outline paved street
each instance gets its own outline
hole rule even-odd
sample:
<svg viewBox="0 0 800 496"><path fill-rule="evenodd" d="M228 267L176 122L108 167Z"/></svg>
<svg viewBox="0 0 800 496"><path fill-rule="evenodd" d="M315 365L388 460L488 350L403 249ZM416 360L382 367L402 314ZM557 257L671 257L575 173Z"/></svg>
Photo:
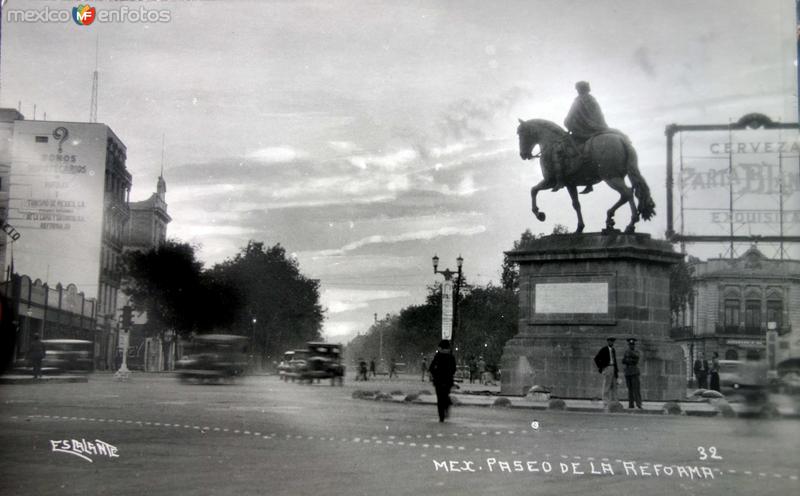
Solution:
<svg viewBox="0 0 800 496"><path fill-rule="evenodd" d="M759 421L739 419L538 411L476 407L456 407L448 424L438 424L433 406L357 400L350 396L364 384L351 381L343 387L283 383L275 377L249 377L235 385L183 385L167 374L135 374L130 383L116 383L111 375L95 374L88 383L0 385L0 450L0 495L77 494L256 495L344 494L348 495L417 494L796 494L799 488L798 420ZM372 390L416 392L422 384L409 378L389 384L385 381L366 383ZM72 440L92 442L76 454Z"/></svg>

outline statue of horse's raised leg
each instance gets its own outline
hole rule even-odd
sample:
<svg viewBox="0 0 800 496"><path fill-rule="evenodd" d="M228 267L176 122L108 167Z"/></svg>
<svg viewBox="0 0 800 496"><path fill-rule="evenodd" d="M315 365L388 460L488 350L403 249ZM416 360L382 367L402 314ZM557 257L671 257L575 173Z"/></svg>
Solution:
<svg viewBox="0 0 800 496"><path fill-rule="evenodd" d="M538 209L537 203L536 199L539 191L550 188L553 182L549 179L544 179L531 188L532 211L538 220L543 222L546 218L546 214Z"/></svg>

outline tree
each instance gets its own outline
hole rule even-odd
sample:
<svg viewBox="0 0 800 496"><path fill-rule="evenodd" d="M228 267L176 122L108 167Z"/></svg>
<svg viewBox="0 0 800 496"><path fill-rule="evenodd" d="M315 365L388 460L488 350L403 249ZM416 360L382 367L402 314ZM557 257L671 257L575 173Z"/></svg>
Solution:
<svg viewBox="0 0 800 496"><path fill-rule="evenodd" d="M503 288L517 291L519 282L519 270L515 263L511 262L507 254L504 254L503 262L501 270L501 284ZM519 240L514 241L512 251L517 250L533 240L542 238L546 235L542 233L535 235L527 228L521 235ZM551 234L556 235L569 234L570 232L566 226L560 224L556 224L553 229Z"/></svg>
<svg viewBox="0 0 800 496"><path fill-rule="evenodd" d="M211 331L218 328L230 326L237 300L231 288L202 271L202 262L197 260L195 246L174 240L168 240L160 246L145 252L141 251L127 252L123 258L123 270L122 291L131 298L130 302L135 311L147 313L147 321L144 325L145 336L159 336L166 347L165 336L167 331L173 331L179 336L186 337L193 333Z"/></svg>
<svg viewBox="0 0 800 496"><path fill-rule="evenodd" d="M211 272L214 278L236 289L238 305L233 327L241 334L251 337L255 349L261 357L276 357L285 350L298 347L309 341L321 339L321 328L325 313L320 305L319 280L310 279L301 274L297 261L287 257L285 249L279 244L265 249L264 243L251 240L236 256L215 266Z"/></svg>
<svg viewBox="0 0 800 496"><path fill-rule="evenodd" d="M673 322L677 322L679 314L684 311L691 298L693 291L692 275L694 271L693 264L699 260L693 257L689 257L689 261L682 259L677 263L672 266L670 274L670 311Z"/></svg>
<svg viewBox="0 0 800 496"><path fill-rule="evenodd" d="M518 332L518 299L516 294L513 290L489 284L483 287L475 287L462 301L460 309L461 322L455 340L462 358L467 359L474 357L483 356L487 363L494 366L498 366L505 343Z"/></svg>
<svg viewBox="0 0 800 496"><path fill-rule="evenodd" d="M129 296L134 310L147 313L148 319L145 330L148 335L162 335L168 330L175 330L178 334L185 335L196 329L197 316L193 311L197 306L202 284L202 264L196 259L195 250L191 245L173 240L168 240L159 247L145 252L135 251L126 253L123 259L124 273L122 284L122 291Z"/></svg>

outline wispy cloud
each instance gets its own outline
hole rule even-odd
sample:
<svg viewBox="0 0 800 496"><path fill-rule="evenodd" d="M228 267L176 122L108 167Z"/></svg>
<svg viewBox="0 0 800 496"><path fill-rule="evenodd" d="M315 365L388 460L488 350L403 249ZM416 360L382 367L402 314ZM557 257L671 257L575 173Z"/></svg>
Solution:
<svg viewBox="0 0 800 496"><path fill-rule="evenodd" d="M276 147L268 147L255 150L247 154L248 159L269 164L274 163L286 163L295 161L308 155L304 152L300 151L288 146L278 146Z"/></svg>
<svg viewBox="0 0 800 496"><path fill-rule="evenodd" d="M364 290L340 288L330 288L324 290L321 295L322 302L331 314L341 313L368 307L371 301L386 300L401 298L407 298L411 293L407 291L387 290Z"/></svg>
<svg viewBox="0 0 800 496"><path fill-rule="evenodd" d="M328 145L335 150L341 152L345 153L349 153L361 149L358 145L350 141L328 141Z"/></svg>
<svg viewBox="0 0 800 496"><path fill-rule="evenodd" d="M386 169L392 170L404 165L408 164L419 157L417 151L410 149L405 149L382 155L359 155L350 157L348 161L357 168L364 170L370 167L375 166Z"/></svg>
<svg viewBox="0 0 800 496"><path fill-rule="evenodd" d="M437 229L408 232L396 235L375 235L369 236L348 244L336 250L323 250L318 253L322 255L331 255L342 254L362 248L369 245L382 244L390 244L409 241L413 241L430 240L436 238L450 236L471 236L482 233L486 231L486 227L481 225L465 228L451 227L444 227Z"/></svg>

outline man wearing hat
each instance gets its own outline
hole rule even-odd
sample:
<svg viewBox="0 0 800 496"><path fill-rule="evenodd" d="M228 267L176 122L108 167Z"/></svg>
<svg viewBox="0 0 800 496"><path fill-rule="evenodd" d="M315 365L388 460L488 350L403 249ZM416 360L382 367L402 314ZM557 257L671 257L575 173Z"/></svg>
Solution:
<svg viewBox="0 0 800 496"><path fill-rule="evenodd" d="M600 349L596 355L594 361L599 371L603 376L603 388L602 397L605 404L607 404L611 401L617 401L617 390L618 368L614 346L615 337L607 337L607 345Z"/></svg>
<svg viewBox="0 0 800 496"><path fill-rule="evenodd" d="M628 390L628 394L629 408L634 408L634 403L638 409L642 409L642 403L640 389L640 380L639 382L640 371L638 365L640 358L639 352L634 348L637 341L635 338L628 338L628 348L625 352L622 361L624 368L624 373Z"/></svg>
<svg viewBox="0 0 800 496"><path fill-rule="evenodd" d="M449 340L441 340L438 346L438 350L431 363L429 369L435 387L437 398L437 407L440 422L444 422L445 418L449 416L450 399L449 395L454 381L454 375L456 371L456 361L451 352L451 345Z"/></svg>
<svg viewBox="0 0 800 496"><path fill-rule="evenodd" d="M564 122L565 126L569 132L577 148L581 152L586 141L595 134L609 129L599 104L595 98L590 94L591 90L590 84L585 81L580 81L575 84L575 88L578 94L573 103ZM565 176L569 175L563 170L567 163L562 162L560 167L555 167L556 183L552 190L556 191L564 186ZM582 193L587 193L593 190L590 184Z"/></svg>

